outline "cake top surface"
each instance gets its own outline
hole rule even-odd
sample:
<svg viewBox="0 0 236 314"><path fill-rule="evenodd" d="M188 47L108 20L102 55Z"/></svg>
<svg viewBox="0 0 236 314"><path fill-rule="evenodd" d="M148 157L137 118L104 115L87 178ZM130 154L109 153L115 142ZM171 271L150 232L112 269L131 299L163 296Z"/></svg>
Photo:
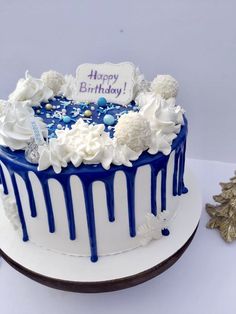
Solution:
<svg viewBox="0 0 236 314"><path fill-rule="evenodd" d="M182 108L176 105L176 98L178 90L178 83L171 75L159 75L151 82L146 81L138 69L130 62L118 64L85 64L78 67L75 78L71 75L63 75L55 71L44 72L39 79L31 77L27 71L25 77L19 80L15 89L9 96L8 100L0 100L0 145L15 150L24 150L26 161L37 164L39 172L52 166L54 171L58 173L71 162L76 168L82 164L101 164L105 169L109 169L111 164L118 165L132 166L132 161L137 160L144 151L152 155L160 152L166 155L170 154L172 142L177 136L184 122Z"/></svg>

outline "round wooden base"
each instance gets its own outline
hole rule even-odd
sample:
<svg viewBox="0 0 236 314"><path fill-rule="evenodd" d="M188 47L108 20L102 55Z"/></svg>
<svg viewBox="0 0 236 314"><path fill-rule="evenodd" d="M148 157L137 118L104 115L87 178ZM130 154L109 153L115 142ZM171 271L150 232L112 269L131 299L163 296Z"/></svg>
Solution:
<svg viewBox="0 0 236 314"><path fill-rule="evenodd" d="M140 247L130 251L119 254L100 257L97 263L92 263L88 257L77 257L59 253L38 246L30 242L22 242L20 235L14 230L5 215L2 204L0 202L0 254L10 265L23 274L32 279L40 283L53 288L69 291L78 292L93 293L113 291L131 287L146 281L160 274L173 265L181 256L191 242L195 234L199 222L202 206L201 194L193 176L188 171L186 174L186 184L189 189L188 193L180 197L180 207L177 211L169 226L170 235L159 240L153 241L145 247Z"/></svg>
<svg viewBox="0 0 236 314"><path fill-rule="evenodd" d="M113 291L129 288L142 283L151 279L157 276L172 266L181 256L190 244L195 235L198 225L193 233L186 243L174 254L162 262L138 274L118 279L96 282L77 282L58 279L51 278L32 271L17 263L1 250L0 249L0 254L8 264L21 273L26 276L42 284L52 288L73 292L90 293L110 292Z"/></svg>

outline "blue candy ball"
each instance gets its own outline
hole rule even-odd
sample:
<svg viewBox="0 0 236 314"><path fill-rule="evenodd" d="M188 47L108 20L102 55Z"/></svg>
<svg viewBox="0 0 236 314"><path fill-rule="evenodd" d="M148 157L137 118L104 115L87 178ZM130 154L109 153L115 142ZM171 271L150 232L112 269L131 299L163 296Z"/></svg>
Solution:
<svg viewBox="0 0 236 314"><path fill-rule="evenodd" d="M97 102L97 105L101 107L106 107L107 105L107 101L104 97L100 97Z"/></svg>
<svg viewBox="0 0 236 314"><path fill-rule="evenodd" d="M63 122L66 123L70 123L71 122L71 118L68 116L63 116Z"/></svg>
<svg viewBox="0 0 236 314"><path fill-rule="evenodd" d="M111 126L114 125L115 121L115 119L112 115L108 114L106 114L103 119L104 124L109 125L107 126Z"/></svg>

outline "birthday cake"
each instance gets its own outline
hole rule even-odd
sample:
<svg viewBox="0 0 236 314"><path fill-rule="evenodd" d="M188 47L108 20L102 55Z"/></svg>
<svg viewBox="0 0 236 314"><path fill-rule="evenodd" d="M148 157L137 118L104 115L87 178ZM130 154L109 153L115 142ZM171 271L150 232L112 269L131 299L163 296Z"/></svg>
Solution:
<svg viewBox="0 0 236 314"><path fill-rule="evenodd" d="M118 64L84 64L78 67L75 76L61 74L52 70L42 74L40 78L35 78L26 73L25 77L19 80L14 91L10 94L8 100L0 100L0 174L2 209L15 230L27 245L28 241L34 245L53 252L87 258L94 262L100 257L123 253L167 236L171 233L171 223L177 211L181 209L181 195L188 192L184 182L184 177L187 125L183 109L175 103L179 84L171 75L158 75L150 83L133 64L127 62Z"/></svg>

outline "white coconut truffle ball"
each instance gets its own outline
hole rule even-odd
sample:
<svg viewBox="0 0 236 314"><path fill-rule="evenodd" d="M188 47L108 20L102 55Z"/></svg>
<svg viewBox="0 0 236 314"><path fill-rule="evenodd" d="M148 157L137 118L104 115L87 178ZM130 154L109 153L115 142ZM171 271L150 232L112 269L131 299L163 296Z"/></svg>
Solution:
<svg viewBox="0 0 236 314"><path fill-rule="evenodd" d="M54 95L57 95L60 90L62 85L65 84L65 80L63 75L55 71L51 70L47 72L44 72L41 76L41 78L47 87L48 87L53 91Z"/></svg>
<svg viewBox="0 0 236 314"><path fill-rule="evenodd" d="M174 97L176 97L178 93L179 85L176 79L174 78L170 75L159 75L152 81L151 86L151 91L152 91L157 94L161 95L164 99L168 99Z"/></svg>
<svg viewBox="0 0 236 314"><path fill-rule="evenodd" d="M136 152L144 151L149 147L151 136L151 132L150 125L146 118L143 117L140 113L136 112L128 112L130 113L124 114L120 117L116 126L115 127L115 131L114 136L117 140L118 144L122 145L126 144L129 148Z"/></svg>

